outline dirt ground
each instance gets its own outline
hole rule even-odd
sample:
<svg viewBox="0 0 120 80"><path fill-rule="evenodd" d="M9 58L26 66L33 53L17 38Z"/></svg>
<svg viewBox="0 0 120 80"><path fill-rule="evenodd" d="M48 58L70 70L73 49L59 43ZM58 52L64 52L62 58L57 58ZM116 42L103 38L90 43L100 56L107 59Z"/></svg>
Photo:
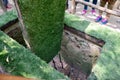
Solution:
<svg viewBox="0 0 120 80"><path fill-rule="evenodd" d="M81 71L74 68L66 63L62 57L61 54L58 54L58 56L57 54L49 64L54 68L60 72L67 76L72 80L88 80L86 79L87 77L88 76Z"/></svg>

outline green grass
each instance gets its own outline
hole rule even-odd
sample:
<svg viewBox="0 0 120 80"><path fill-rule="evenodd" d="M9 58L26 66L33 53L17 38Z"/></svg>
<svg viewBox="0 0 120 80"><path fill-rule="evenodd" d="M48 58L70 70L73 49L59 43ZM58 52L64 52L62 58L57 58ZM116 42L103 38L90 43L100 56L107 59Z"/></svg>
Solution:
<svg viewBox="0 0 120 80"><path fill-rule="evenodd" d="M53 57L57 54L60 49L62 33L63 31L63 22L64 16L65 4L65 0L18 0L20 8L22 14L23 20L27 29L28 35L29 33L31 48L32 46L32 51L38 56L47 62L51 61Z"/></svg>
<svg viewBox="0 0 120 80"><path fill-rule="evenodd" d="M109 27L108 27L104 25L98 24L100 23L91 22L70 14L66 14L65 17L64 21L67 25L76 29L84 32L90 35L103 40L106 42L102 49L101 55L100 56L97 61L97 63L92 70L92 72L89 77L88 80L119 80L120 74L120 61L119 63L120 59L120 48L119 50L120 46L120 32L118 32Z"/></svg>
<svg viewBox="0 0 120 80"><path fill-rule="evenodd" d="M61 79L70 80L66 77L61 73L60 73L47 64L46 62L42 60L29 50L19 44L14 40L9 37L4 33L1 30L0 33L0 66L2 66L5 70L6 72L11 74L13 75L17 75L29 78L33 78L49 80L54 80ZM9 21L13 20L17 18L17 15L15 10L7 12L6 13L0 16L0 26L2 26L9 22Z"/></svg>
<svg viewBox="0 0 120 80"><path fill-rule="evenodd" d="M10 21L11 21L17 18L17 14L15 10L11 10L11 11L6 12L0 16L0 27L4 25Z"/></svg>
<svg viewBox="0 0 120 80"><path fill-rule="evenodd" d="M29 78L35 78L39 79L52 80L63 79L68 80L67 76L66 78L65 76L54 69L38 57L33 53L19 44L15 41L2 32L0 30L0 65L2 65L6 71L7 72L13 75L18 75L23 76Z"/></svg>

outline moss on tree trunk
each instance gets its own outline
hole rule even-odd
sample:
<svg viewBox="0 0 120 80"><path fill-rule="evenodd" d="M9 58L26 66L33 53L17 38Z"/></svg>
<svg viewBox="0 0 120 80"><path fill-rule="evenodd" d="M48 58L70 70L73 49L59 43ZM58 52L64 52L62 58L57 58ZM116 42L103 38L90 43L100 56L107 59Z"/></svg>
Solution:
<svg viewBox="0 0 120 80"><path fill-rule="evenodd" d="M63 22L64 16L65 4L65 0L18 0L18 1L20 8L22 14L23 20L27 29L29 37L30 37L30 42L33 52L35 52L37 56L41 57L44 60L48 62L57 54L60 49L61 39L62 34L63 30Z"/></svg>

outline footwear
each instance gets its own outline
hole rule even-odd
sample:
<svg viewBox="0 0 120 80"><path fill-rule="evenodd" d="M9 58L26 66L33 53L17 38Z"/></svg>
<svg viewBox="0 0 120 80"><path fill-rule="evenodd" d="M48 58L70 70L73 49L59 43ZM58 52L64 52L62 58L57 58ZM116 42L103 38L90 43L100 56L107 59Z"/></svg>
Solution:
<svg viewBox="0 0 120 80"><path fill-rule="evenodd" d="M95 10L91 10L91 12L94 16L96 13L96 11Z"/></svg>
<svg viewBox="0 0 120 80"><path fill-rule="evenodd" d="M95 22L98 22L102 20L102 16L98 16L95 20Z"/></svg>
<svg viewBox="0 0 120 80"><path fill-rule="evenodd" d="M101 23L103 24L107 24L108 23L108 19L104 18L105 19L102 19Z"/></svg>
<svg viewBox="0 0 120 80"><path fill-rule="evenodd" d="M9 3L6 7L7 9L11 9L12 7L11 3L10 5Z"/></svg>
<svg viewBox="0 0 120 80"><path fill-rule="evenodd" d="M11 9L13 7L10 6L6 6L7 9Z"/></svg>
<svg viewBox="0 0 120 80"><path fill-rule="evenodd" d="M87 10L83 10L81 14L83 15L87 13Z"/></svg>

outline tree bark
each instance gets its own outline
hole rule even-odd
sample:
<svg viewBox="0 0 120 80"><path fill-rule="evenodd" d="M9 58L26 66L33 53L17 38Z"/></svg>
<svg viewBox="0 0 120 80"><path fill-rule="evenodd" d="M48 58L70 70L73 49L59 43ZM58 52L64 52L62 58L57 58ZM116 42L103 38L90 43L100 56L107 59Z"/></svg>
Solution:
<svg viewBox="0 0 120 80"><path fill-rule="evenodd" d="M61 43L62 34L63 30L63 24L65 8L65 4L66 0L18 0L18 5L19 5L23 20L24 23L28 33L30 39L30 43L31 49L35 54L47 62L51 61L56 54L57 54L60 49Z"/></svg>

